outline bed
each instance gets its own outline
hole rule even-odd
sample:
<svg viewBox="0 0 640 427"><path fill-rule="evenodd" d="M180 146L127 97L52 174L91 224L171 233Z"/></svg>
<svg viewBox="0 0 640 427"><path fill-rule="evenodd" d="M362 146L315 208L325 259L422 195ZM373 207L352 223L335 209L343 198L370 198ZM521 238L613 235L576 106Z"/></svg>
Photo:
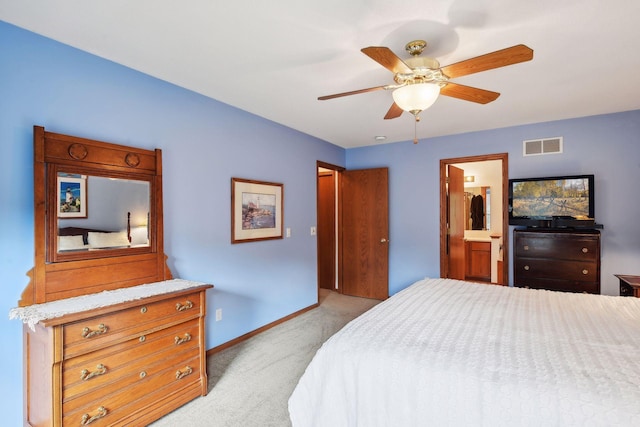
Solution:
<svg viewBox="0 0 640 427"><path fill-rule="evenodd" d="M289 413L294 427L319 426L539 426L640 426L640 299L494 286L447 279L426 279L417 282L349 323L320 348L302 376L289 400Z"/></svg>
<svg viewBox="0 0 640 427"><path fill-rule="evenodd" d="M73 227L67 227L58 229L58 251L90 250L114 248L130 247L130 234L126 231L108 231L85 228Z"/></svg>

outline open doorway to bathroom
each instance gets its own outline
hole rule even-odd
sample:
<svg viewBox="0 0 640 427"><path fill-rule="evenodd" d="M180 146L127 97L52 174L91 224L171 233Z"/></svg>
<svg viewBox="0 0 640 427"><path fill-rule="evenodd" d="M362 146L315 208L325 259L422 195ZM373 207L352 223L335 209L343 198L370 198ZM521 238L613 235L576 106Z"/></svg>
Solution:
<svg viewBox="0 0 640 427"><path fill-rule="evenodd" d="M440 255L441 277L490 283L503 285L508 283L508 153L493 154L440 160Z"/></svg>

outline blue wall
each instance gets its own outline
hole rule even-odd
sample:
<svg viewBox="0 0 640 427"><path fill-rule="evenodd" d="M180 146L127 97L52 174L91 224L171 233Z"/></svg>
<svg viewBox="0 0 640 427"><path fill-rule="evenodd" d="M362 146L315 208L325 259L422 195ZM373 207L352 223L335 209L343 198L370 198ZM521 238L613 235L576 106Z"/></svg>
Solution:
<svg viewBox="0 0 640 427"><path fill-rule="evenodd" d="M32 128L35 123L51 131L147 148L164 149L165 246L171 269L177 277L214 283L217 287L209 295L209 313L223 307L223 321L215 322L208 316L207 347L212 348L316 302L316 241L307 231L316 222L315 165L318 160L355 169L382 166L390 167L390 292L394 294L418 278L439 275L439 159L508 151L510 176L517 177L595 172L597 193L596 218L606 226L603 235L603 293L615 294L618 288L612 273L640 273L640 223L633 218L640 205L634 191L640 176L640 111L487 131L425 140L416 145L409 142L346 150L145 75L1 22L0 23L0 179L4 182L0 191L0 269L2 276L0 311L6 313L15 305L28 281L25 273L33 266ZM230 180L231 176L285 183L285 226L292 229L291 239L230 245ZM0 407L4 425L22 425L22 335L19 321L0 320L0 334L4 341L0 355L0 364L4 369ZM522 158L522 140L563 135L565 154Z"/></svg>
<svg viewBox="0 0 640 427"><path fill-rule="evenodd" d="M425 276L439 277L439 159L472 156L493 153L508 153L509 177L514 178L594 173L595 177L596 200L595 213L597 222L605 225L602 234L602 294L618 295L618 282L613 273L640 274L640 222L636 217L640 209L640 197L637 190L640 179L640 110L628 112L529 125L422 140L416 145L406 142L347 150L347 164L350 169L384 166L389 166L390 196L390 292L395 293L414 281ZM562 136L564 140L563 154L522 157L522 140ZM508 241L513 242L511 228Z"/></svg>
<svg viewBox="0 0 640 427"><path fill-rule="evenodd" d="M169 265L176 277L213 283L216 287L209 295L209 313L223 307L223 321L211 323L207 331L207 348L214 347L317 302L316 239L309 234L309 227L316 225L316 160L344 166L344 149L178 87L4 23L0 23L0 180L3 184L0 190L0 268L2 280L0 310L6 316L0 322L0 335L3 340L0 363L3 368L0 408L4 425L22 425L22 329L19 321L9 321L7 313L17 302L28 281L26 273L33 265L33 125L40 125L51 131L146 148L161 148L163 152L165 219L165 252L170 255ZM293 231L287 239L230 245L230 182L231 176L284 183L284 225Z"/></svg>

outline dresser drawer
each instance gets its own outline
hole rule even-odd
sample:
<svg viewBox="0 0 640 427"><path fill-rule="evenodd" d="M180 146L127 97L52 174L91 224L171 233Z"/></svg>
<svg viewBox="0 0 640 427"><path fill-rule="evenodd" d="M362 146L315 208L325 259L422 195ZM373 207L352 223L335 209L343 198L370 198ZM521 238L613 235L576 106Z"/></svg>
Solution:
<svg viewBox="0 0 640 427"><path fill-rule="evenodd" d="M577 293L585 293L600 294L600 287L598 282L584 282L568 280L557 280L545 278L535 278L535 280L529 279L519 279L517 287L524 287L534 289L544 289L553 291L557 291Z"/></svg>
<svg viewBox="0 0 640 427"><path fill-rule="evenodd" d="M561 280L571 280L589 282L594 282L599 280L599 272L597 267L597 263L591 262L568 261L560 260L532 258L517 258L514 262L514 271L516 283L520 285L520 280L525 279L547 278Z"/></svg>
<svg viewBox="0 0 640 427"><path fill-rule="evenodd" d="M518 233L515 240L515 253L516 257L539 257L572 260L589 261L596 261L599 256L599 240L589 235L578 235L552 234L544 235L540 233Z"/></svg>
<svg viewBox="0 0 640 427"><path fill-rule="evenodd" d="M64 358L67 359L105 346L112 345L117 341L126 340L158 327L159 324L176 324L201 315L200 293L194 293L188 295L139 306L102 316L87 319L64 325L63 330Z"/></svg>
<svg viewBox="0 0 640 427"><path fill-rule="evenodd" d="M146 376L137 380L133 385L126 386L121 383L115 383L108 387L101 389L97 396L88 396L63 403L63 426L80 426L87 425L89 420L94 419L90 423L92 427L111 426L118 420L125 417L144 406L151 404L150 397L154 394L168 395L184 388L192 387L200 384L200 357L191 353L184 353L183 357L160 363L149 369Z"/></svg>
<svg viewBox="0 0 640 427"><path fill-rule="evenodd" d="M67 401L80 395L84 395L111 383L118 381L135 382L136 378L145 376L149 367L159 363L164 363L180 353L198 351L199 345L199 327L198 318L178 325L119 343L113 346L79 356L64 362L62 374L63 394L63 401Z"/></svg>

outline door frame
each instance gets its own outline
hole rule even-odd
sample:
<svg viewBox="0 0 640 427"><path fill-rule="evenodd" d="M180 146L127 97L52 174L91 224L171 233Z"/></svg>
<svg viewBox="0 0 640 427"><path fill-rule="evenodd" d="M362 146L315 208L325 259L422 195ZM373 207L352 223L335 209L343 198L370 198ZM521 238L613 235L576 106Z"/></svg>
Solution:
<svg viewBox="0 0 640 427"><path fill-rule="evenodd" d="M336 257L337 261L335 265L334 277L336 277L335 291L342 294L342 268L341 255L342 251L341 236L342 228L340 222L341 214L340 193L340 187L341 173L346 170L346 168L321 161L316 161L316 167L315 171L316 175L316 220L320 215L320 202L319 179L319 168L323 168L335 171L334 178L337 184L335 211L336 217ZM319 253L320 249L319 244L319 239L316 239L316 266L319 266ZM319 270L317 271L317 280L318 296L320 292Z"/></svg>
<svg viewBox="0 0 640 427"><path fill-rule="evenodd" d="M448 277L447 231L447 166L451 164L477 162L492 160L502 160L502 199L503 204L502 215L502 249L503 253L502 272L502 282L505 286L509 284L509 241L508 234L509 230L508 219L508 153L496 153L483 155L444 159L440 159L440 276L444 278Z"/></svg>

